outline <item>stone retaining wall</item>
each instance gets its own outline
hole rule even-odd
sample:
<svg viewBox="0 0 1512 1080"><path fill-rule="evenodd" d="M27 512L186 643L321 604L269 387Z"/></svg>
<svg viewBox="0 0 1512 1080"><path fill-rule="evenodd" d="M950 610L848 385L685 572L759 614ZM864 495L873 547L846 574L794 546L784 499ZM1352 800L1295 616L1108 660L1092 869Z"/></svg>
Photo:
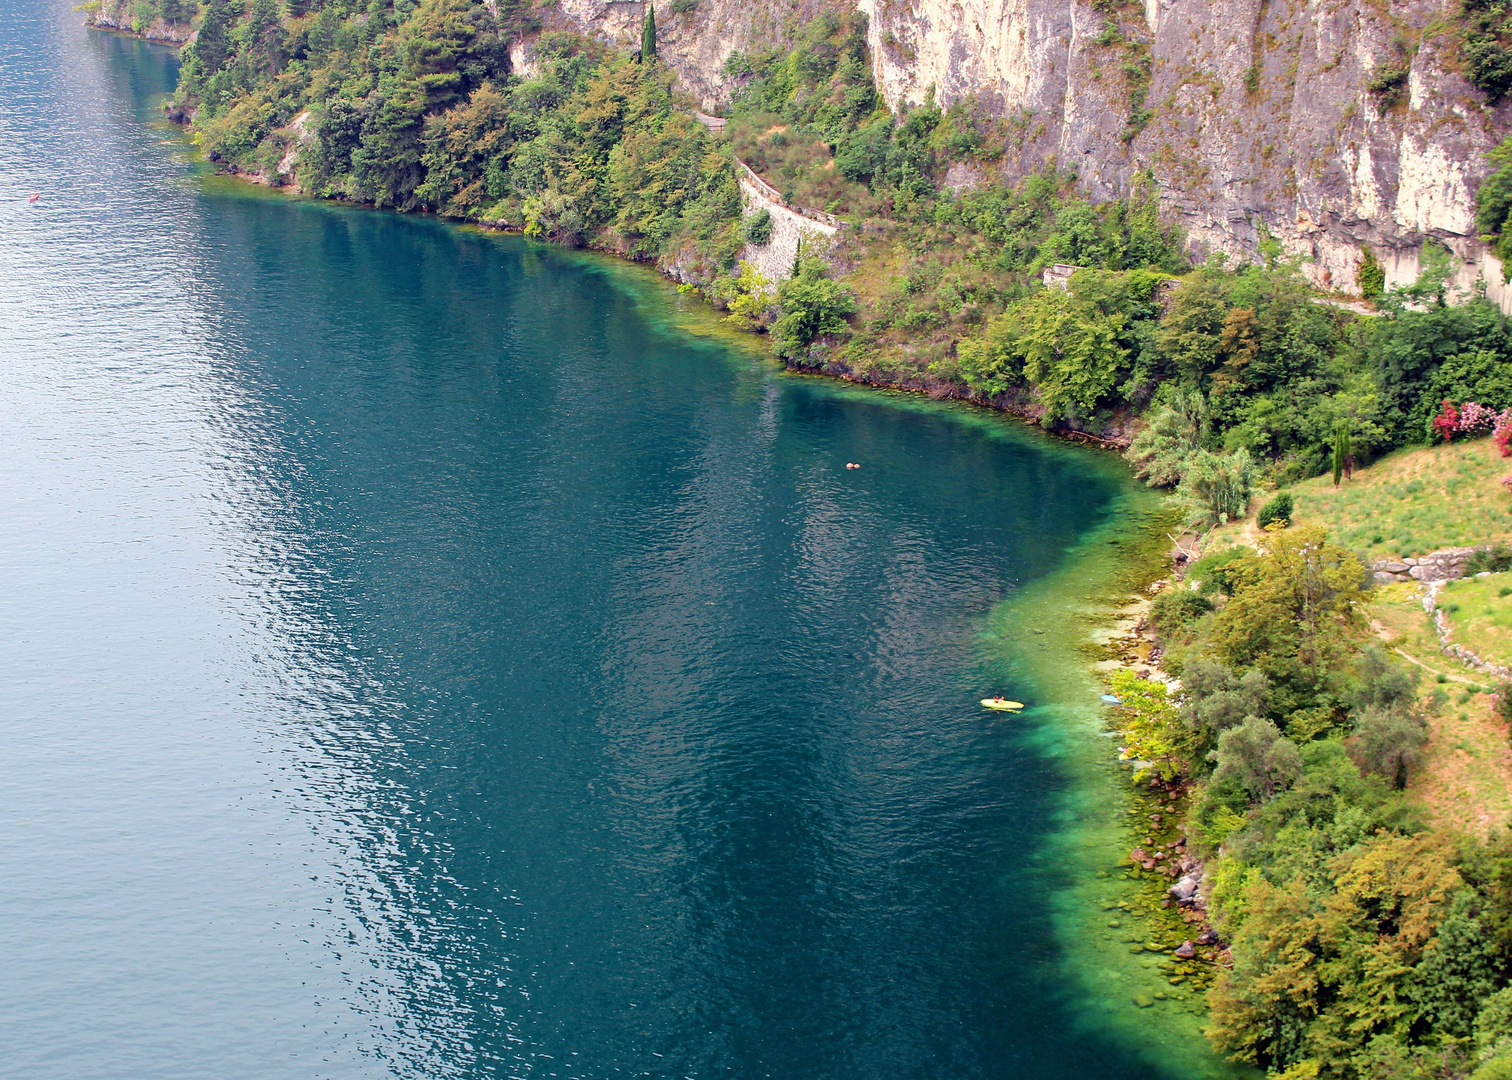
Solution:
<svg viewBox="0 0 1512 1080"><path fill-rule="evenodd" d="M1438 592L1445 581L1434 581L1429 583L1422 600L1424 610L1429 613L1440 644L1441 651L1473 669L1500 679L1512 679L1512 669L1484 660L1475 653L1451 640L1451 630L1445 612L1437 606Z"/></svg>
<svg viewBox="0 0 1512 1080"><path fill-rule="evenodd" d="M1418 558L1377 561L1371 565L1374 581L1384 584L1399 581L1416 580L1426 582L1438 582L1457 579L1464 576L1471 558L1476 552L1490 550L1489 545L1443 549Z"/></svg>
<svg viewBox="0 0 1512 1080"><path fill-rule="evenodd" d="M747 244L738 257L754 265L771 284L775 285L790 277L799 245L803 244L806 255L827 256L832 246L837 229L825 222L810 219L788 207L770 195L770 185L757 186L742 175L740 183L743 202L747 215L765 207L772 217L772 232L768 243L761 245Z"/></svg>

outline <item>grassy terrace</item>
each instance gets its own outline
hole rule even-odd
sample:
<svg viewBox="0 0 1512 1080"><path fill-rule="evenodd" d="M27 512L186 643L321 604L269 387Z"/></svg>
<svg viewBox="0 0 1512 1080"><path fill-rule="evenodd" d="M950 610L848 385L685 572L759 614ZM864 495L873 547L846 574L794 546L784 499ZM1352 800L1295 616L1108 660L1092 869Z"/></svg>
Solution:
<svg viewBox="0 0 1512 1080"><path fill-rule="evenodd" d="M1505 666L1512 666L1512 573L1499 573L1447 583L1439 597L1439 606L1446 612L1453 641L1468 648L1485 660Z"/></svg>
<svg viewBox="0 0 1512 1080"><path fill-rule="evenodd" d="M1388 455L1335 488L1329 475L1291 486L1296 524L1324 524L1332 537L1370 561L1421 555L1447 547L1476 545L1512 538L1512 494L1499 482L1512 468L1487 437L1438 446L1412 448ZM1505 723L1493 715L1491 694L1495 680L1444 655L1416 581L1378 587L1371 592L1367 613L1375 636L1422 673L1422 697L1431 715L1422 768L1410 788L1439 825L1462 828L1483 837L1512 821L1512 748ZM1452 640L1491 662L1512 666L1512 572L1450 582L1439 595L1439 607L1448 617ZM1260 538L1253 514L1268 496L1256 496L1248 518L1213 531L1204 545L1210 551Z"/></svg>
<svg viewBox="0 0 1512 1080"><path fill-rule="evenodd" d="M1423 699L1431 715L1422 768L1410 788L1429 810L1438 824L1462 828L1483 837L1512 820L1512 749L1504 722L1492 715L1492 680L1444 655L1420 598L1421 587L1415 583L1399 583L1376 589L1368 609L1374 631L1400 657L1414 664L1423 673ZM1507 664L1512 658L1512 573L1456 582L1441 593L1441 602L1448 611L1453 639L1486 658Z"/></svg>
<svg viewBox="0 0 1512 1080"><path fill-rule="evenodd" d="M1413 448L1391 454L1336 488L1328 475L1293 486L1296 522L1326 524L1332 537L1369 560L1420 555L1447 547L1475 545L1512 537L1512 497L1499 481L1512 470L1512 461L1502 458L1488 437L1434 447Z"/></svg>

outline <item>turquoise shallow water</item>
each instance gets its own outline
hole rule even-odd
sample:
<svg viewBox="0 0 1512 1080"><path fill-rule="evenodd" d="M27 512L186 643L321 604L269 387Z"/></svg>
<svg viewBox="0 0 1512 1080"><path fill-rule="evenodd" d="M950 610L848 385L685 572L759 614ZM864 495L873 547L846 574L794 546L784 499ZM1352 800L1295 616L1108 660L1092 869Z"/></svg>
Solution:
<svg viewBox="0 0 1512 1080"><path fill-rule="evenodd" d="M1059 568L1124 503L1118 470L994 416L784 376L701 326L673 293L638 269L427 221L272 197L203 176L152 109L175 75L170 52L83 30L67 4L21 0L0 11L0 656L0 1075L20 1077L1005 1077L1153 1075L1124 1038L1085 1023L1085 985L1067 962L1048 898L1068 873L1049 845L1068 781L1042 731L985 717L974 701L989 691L1035 692L1002 635L983 645L989 611Z"/></svg>

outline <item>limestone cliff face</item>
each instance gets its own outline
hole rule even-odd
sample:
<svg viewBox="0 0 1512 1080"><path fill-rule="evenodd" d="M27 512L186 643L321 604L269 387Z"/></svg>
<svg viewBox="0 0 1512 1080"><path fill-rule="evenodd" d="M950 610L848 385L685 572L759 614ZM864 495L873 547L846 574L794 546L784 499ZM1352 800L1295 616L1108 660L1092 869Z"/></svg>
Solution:
<svg viewBox="0 0 1512 1080"><path fill-rule="evenodd" d="M135 10L135 5L125 0L101 0L87 9L86 24L97 28L135 34L148 40L182 44L189 40L192 28L186 24L168 22L160 17L149 23L141 22Z"/></svg>
<svg viewBox="0 0 1512 1080"><path fill-rule="evenodd" d="M1294 253L1309 257L1308 272L1324 287L1353 292L1362 244L1370 244L1392 283L1415 277L1421 241L1434 236L1460 255L1463 284L1483 273L1494 297L1512 305L1495 260L1484 253L1474 225L1474 192L1489 170L1483 156L1512 126L1512 103L1493 109L1452 68L1449 36L1433 36L1431 23L1457 11L1457 0L1144 0L1113 19L1077 0L852 0L869 18L875 79L890 105L922 101L931 86L942 104L974 96L1008 124L1012 146L1000 169L1009 180L1053 161L1076 170L1095 198L1124 194L1142 171L1154 175L1166 213L1185 228L1199 250L1255 255L1263 227ZM775 0L699 0L695 10L675 17L660 10L661 53L706 108L715 109L731 88L721 72L730 53L782 41L784 25L810 12ZM579 26L634 41L645 6L631 0L562 0L561 12ZM1408 66L1405 93L1394 107L1367 90L1373 73L1391 62ZM1130 91L1146 82L1142 103Z"/></svg>

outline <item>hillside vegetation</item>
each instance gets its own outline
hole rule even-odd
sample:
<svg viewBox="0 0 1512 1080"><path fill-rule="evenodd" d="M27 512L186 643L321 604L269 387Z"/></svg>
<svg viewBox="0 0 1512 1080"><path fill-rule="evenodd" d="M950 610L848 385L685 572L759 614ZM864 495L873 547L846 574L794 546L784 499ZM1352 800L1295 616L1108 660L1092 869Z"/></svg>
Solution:
<svg viewBox="0 0 1512 1080"><path fill-rule="evenodd" d="M1326 475L1292 487L1297 522L1322 522L1339 541L1371 560L1421 555L1445 548L1481 544L1512 538L1512 493L1500 483L1511 465L1488 438L1428 447L1419 447L1392 453L1337 488Z"/></svg>
<svg viewBox="0 0 1512 1080"><path fill-rule="evenodd" d="M1168 672L1181 678L1182 696L1126 670L1114 678L1128 754L1145 762L1148 781L1187 794L1186 836L1205 860L1209 911L1233 958L1209 994L1214 1044L1229 1054L1289 1078L1501 1078L1512 1068L1512 846L1503 815L1512 808L1512 758L1505 706L1512 689L1476 682L1441 654L1413 582L1367 593L1360 559L1316 524L1268 529L1251 547L1221 549L1193 566L1190 578L1199 587L1166 590L1150 610ZM1466 598L1450 616L1496 619L1497 575L1451 586Z"/></svg>
<svg viewBox="0 0 1512 1080"><path fill-rule="evenodd" d="M1294 502L1289 521L1323 526L1344 546L1359 554L1367 563L1425 555L1433 551L1512 540L1512 491L1502 482L1512 469L1512 460L1503 457L1491 439L1482 438L1428 446L1411 446L1388 454L1336 485L1329 474L1294 483L1283 490ZM1238 543L1253 544L1262 532L1255 515L1269 499L1257 493L1251 498L1245 515L1210 533L1205 546L1214 549Z"/></svg>

